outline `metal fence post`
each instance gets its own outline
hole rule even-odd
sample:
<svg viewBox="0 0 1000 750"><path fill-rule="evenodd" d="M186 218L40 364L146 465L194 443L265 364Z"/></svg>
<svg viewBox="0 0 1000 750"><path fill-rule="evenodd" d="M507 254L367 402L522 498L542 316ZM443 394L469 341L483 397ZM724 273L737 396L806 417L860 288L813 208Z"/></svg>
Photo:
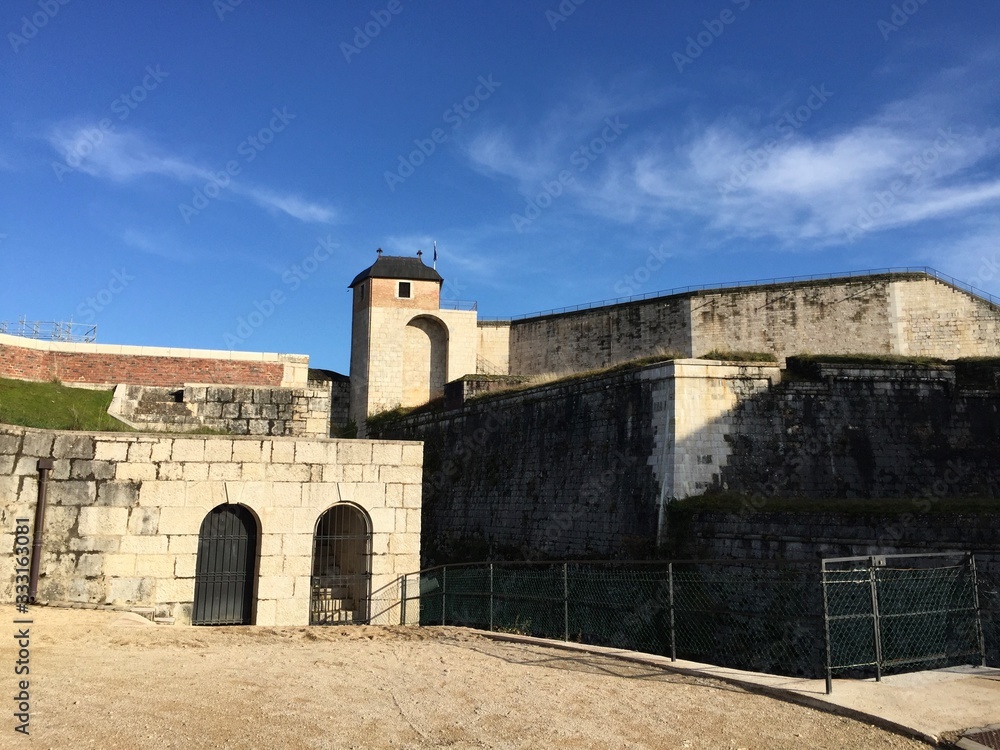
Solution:
<svg viewBox="0 0 1000 750"><path fill-rule="evenodd" d="M489 629L492 633L494 629L494 566L492 562L489 565Z"/></svg>
<svg viewBox="0 0 1000 750"><path fill-rule="evenodd" d="M669 616L670 638L671 661L677 661L676 648L676 626L675 617L674 592L673 563L668 563L668 580L669 602Z"/></svg>
<svg viewBox="0 0 1000 750"><path fill-rule="evenodd" d="M975 622L977 634L978 645L980 650L981 660L981 666L986 667L986 652L984 634L982 626L981 609L978 588L978 578L974 554L969 554L969 565L973 597L973 603L975 610Z"/></svg>
<svg viewBox="0 0 1000 750"><path fill-rule="evenodd" d="M826 695L832 694L832 652L830 630L828 591L828 586L826 564L824 560L821 564L821 582L823 597L823 609L824 629L825 653Z"/></svg>
<svg viewBox="0 0 1000 750"><path fill-rule="evenodd" d="M442 613L441 617L442 621L442 626L446 626L446 566L442 566L442 591L441 595L442 605Z"/></svg>
<svg viewBox="0 0 1000 750"><path fill-rule="evenodd" d="M563 581L564 629L564 641L569 641L569 620L568 597L568 584L567 563L563 562Z"/></svg>
<svg viewBox="0 0 1000 750"><path fill-rule="evenodd" d="M407 576L405 573L400 580L401 599L400 616L400 625L406 625L407 594Z"/></svg>
<svg viewBox="0 0 1000 750"><path fill-rule="evenodd" d="M874 643L875 651L876 681L880 683L882 676L882 663L883 661L882 652L880 618L880 611L877 588L876 564L873 556L869 562L870 593L872 610Z"/></svg>

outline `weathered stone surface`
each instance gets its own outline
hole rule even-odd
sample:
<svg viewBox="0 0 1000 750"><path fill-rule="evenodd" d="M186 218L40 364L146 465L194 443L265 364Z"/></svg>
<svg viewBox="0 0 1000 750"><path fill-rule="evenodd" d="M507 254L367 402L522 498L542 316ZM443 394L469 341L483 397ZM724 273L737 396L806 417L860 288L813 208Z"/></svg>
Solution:
<svg viewBox="0 0 1000 750"><path fill-rule="evenodd" d="M92 436L79 434L81 435L57 435L55 439L53 451L54 456L58 458L72 458L93 459L95 454L95 441Z"/></svg>
<svg viewBox="0 0 1000 750"><path fill-rule="evenodd" d="M45 457L51 457L55 438L54 434L32 430L24 432L22 452L25 456ZM71 456L61 453L56 457L61 458L67 458Z"/></svg>
<svg viewBox="0 0 1000 750"><path fill-rule="evenodd" d="M49 499L53 504L87 506L92 505L96 498L96 483L92 481L65 481L61 482L50 482L48 493Z"/></svg>

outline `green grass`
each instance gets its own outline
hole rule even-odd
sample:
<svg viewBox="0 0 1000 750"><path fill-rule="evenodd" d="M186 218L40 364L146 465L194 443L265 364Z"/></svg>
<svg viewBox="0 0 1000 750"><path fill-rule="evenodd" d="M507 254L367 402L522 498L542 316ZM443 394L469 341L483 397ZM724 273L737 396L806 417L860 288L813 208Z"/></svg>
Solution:
<svg viewBox="0 0 1000 750"><path fill-rule="evenodd" d="M828 364L867 365L905 365L926 366L943 365L948 364L944 359L932 357L889 354L827 354L823 355L799 354L788 357L789 362Z"/></svg>
<svg viewBox="0 0 1000 750"><path fill-rule="evenodd" d="M777 362L777 358L773 353L767 352L713 350L698 358L711 360L745 362L766 362L773 363Z"/></svg>
<svg viewBox="0 0 1000 750"><path fill-rule="evenodd" d="M99 391L66 387L57 382L40 383L0 378L0 423L47 429L93 431L134 431L130 427L108 415L107 411L113 396L113 391Z"/></svg>

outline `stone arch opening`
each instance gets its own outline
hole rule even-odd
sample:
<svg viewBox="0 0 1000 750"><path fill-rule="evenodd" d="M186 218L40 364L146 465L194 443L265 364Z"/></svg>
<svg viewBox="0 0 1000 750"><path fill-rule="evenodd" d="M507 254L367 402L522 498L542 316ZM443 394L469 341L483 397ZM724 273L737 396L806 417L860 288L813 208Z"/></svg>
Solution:
<svg viewBox="0 0 1000 750"><path fill-rule="evenodd" d="M371 580L372 528L370 518L364 510L352 504L339 503L326 510L317 521L314 537L310 604L310 625L326 625L363 623L368 621Z"/></svg>
<svg viewBox="0 0 1000 750"><path fill-rule="evenodd" d="M223 504L214 508L205 516L199 531L192 621L192 625L253 625L260 532L258 520L248 507L236 504Z"/></svg>
<svg viewBox="0 0 1000 750"><path fill-rule="evenodd" d="M403 406L417 406L444 395L444 384L447 380L448 354L448 331L443 322L436 318L424 315L413 318L406 326L404 336L403 379Z"/></svg>

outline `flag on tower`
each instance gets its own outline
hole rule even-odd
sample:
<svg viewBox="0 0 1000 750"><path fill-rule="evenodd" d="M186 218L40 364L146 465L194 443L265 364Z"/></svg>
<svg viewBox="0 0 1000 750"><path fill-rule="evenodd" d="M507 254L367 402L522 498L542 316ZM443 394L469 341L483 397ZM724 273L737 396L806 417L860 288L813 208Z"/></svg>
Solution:
<svg viewBox="0 0 1000 750"><path fill-rule="evenodd" d="M433 267L436 271L436 264L438 257L436 244L436 240L433 243Z"/></svg>

